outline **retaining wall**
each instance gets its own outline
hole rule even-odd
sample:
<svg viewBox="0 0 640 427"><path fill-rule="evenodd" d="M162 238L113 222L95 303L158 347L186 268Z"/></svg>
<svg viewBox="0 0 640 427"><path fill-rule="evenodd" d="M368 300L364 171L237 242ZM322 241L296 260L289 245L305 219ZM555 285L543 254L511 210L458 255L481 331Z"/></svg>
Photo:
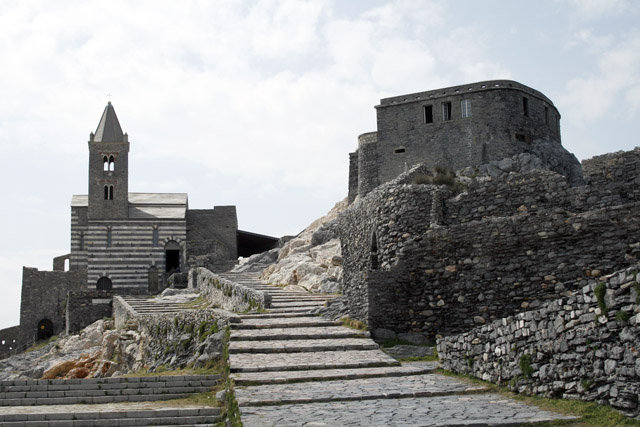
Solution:
<svg viewBox="0 0 640 427"><path fill-rule="evenodd" d="M243 312L251 310L262 310L271 307L271 297L268 293L256 290L236 283L223 278L204 268L200 267L189 270L189 288L197 288L206 299L217 307L223 308L225 310L236 312Z"/></svg>

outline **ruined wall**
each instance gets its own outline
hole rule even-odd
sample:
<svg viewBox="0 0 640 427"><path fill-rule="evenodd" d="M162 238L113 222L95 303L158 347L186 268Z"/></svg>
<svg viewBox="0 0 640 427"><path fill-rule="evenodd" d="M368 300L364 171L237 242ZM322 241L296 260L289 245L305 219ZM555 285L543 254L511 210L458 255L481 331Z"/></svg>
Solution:
<svg viewBox="0 0 640 427"><path fill-rule="evenodd" d="M479 176L467 180L467 190L457 195L446 187L409 184L413 170L378 188L354 203L338 218L344 264L344 292L349 301L350 316L368 322L371 329L385 329L398 333L419 333L429 337L442 333L456 333L497 318L540 305L545 300L559 297L576 285L578 279L611 272L629 265L637 259L640 248L640 205L615 189L630 182L629 175L637 177L640 170L631 168L616 181L611 179L604 185L593 184L585 187L571 187L564 177L546 170L531 170L525 173L508 173L498 176ZM617 153L618 157L637 156L637 150L630 153Z"/></svg>
<svg viewBox="0 0 640 427"><path fill-rule="evenodd" d="M217 206L213 209L205 210L195 210L191 209L187 211L187 264L191 267L205 267L213 271L227 271L237 260L238 255L237 240L237 232L238 226L236 210L235 206Z"/></svg>
<svg viewBox="0 0 640 427"><path fill-rule="evenodd" d="M113 306L112 302L113 296L113 292L90 290L70 291L67 296L66 311L66 334L77 332L96 321L105 318L113 317Z"/></svg>
<svg viewBox="0 0 640 427"><path fill-rule="evenodd" d="M20 326L14 326L0 330L0 358L2 358L9 355L18 348L21 344L19 340L20 336Z"/></svg>
<svg viewBox="0 0 640 427"><path fill-rule="evenodd" d="M20 342L26 342L33 339L37 335L38 325L41 320L48 319L53 323L53 333L58 334L65 330L66 297L68 292L82 290L86 285L86 271L78 271L61 272L57 271L39 271L35 268L23 267L23 273L20 318L20 327L21 331Z"/></svg>
<svg viewBox="0 0 640 427"><path fill-rule="evenodd" d="M602 196L617 196L626 201L636 201L640 200L640 176L638 172L640 169L640 147L636 147L635 149L627 152L620 152L605 154L583 161L583 169L586 179L591 186L598 189Z"/></svg>
<svg viewBox="0 0 640 427"><path fill-rule="evenodd" d="M640 361L638 354L640 347L640 273L640 264L608 276L581 281L581 287L570 296L553 301L536 310L527 311L486 324L463 334L444 337L438 341L438 353L445 369L460 373L470 374L484 380L508 385L514 391L566 398L588 400L608 404L632 416L639 416L638 398L640 391Z"/></svg>

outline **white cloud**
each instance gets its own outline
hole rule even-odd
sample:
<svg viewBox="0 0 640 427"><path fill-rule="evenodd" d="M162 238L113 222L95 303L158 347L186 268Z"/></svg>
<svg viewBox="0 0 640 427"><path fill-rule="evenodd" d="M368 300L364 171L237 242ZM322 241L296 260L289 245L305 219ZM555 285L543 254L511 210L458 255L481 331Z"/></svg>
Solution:
<svg viewBox="0 0 640 427"><path fill-rule="evenodd" d="M619 15L638 7L628 0L570 0L571 7L578 17L585 20L596 20L608 16Z"/></svg>

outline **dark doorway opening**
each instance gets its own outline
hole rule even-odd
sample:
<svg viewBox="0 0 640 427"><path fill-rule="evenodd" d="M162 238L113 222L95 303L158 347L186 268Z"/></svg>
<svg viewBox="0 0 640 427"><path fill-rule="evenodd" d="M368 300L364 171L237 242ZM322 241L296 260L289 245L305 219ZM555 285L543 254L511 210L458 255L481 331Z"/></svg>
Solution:
<svg viewBox="0 0 640 427"><path fill-rule="evenodd" d="M54 333L54 329L52 321L48 319L42 319L38 324L37 340L43 340L52 337Z"/></svg>
<svg viewBox="0 0 640 427"><path fill-rule="evenodd" d="M112 290L113 285L112 284L112 280L105 276L103 276L98 280L96 285L96 289L100 291L107 291Z"/></svg>
<svg viewBox="0 0 640 427"><path fill-rule="evenodd" d="M173 241L169 241L165 247L165 258L166 272L170 273L174 273L180 271L180 246L177 242Z"/></svg>

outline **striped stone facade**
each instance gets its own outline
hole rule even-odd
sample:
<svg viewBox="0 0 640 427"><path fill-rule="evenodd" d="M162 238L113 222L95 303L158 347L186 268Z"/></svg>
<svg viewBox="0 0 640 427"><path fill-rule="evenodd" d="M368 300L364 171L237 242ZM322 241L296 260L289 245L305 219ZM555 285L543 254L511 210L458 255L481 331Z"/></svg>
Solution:
<svg viewBox="0 0 640 427"><path fill-rule="evenodd" d="M114 291L144 292L149 290L150 275L155 267L160 283L164 283L166 268L166 248L169 242L176 242L180 247L180 264L184 269L186 249L186 219L154 219L92 221L86 225L78 225L77 216L72 214L71 237L71 269L87 269L87 284L89 289L95 288L100 277L110 278ZM157 241L154 237L154 230L157 230ZM109 230L112 235L109 240ZM80 209L74 208L72 212Z"/></svg>

